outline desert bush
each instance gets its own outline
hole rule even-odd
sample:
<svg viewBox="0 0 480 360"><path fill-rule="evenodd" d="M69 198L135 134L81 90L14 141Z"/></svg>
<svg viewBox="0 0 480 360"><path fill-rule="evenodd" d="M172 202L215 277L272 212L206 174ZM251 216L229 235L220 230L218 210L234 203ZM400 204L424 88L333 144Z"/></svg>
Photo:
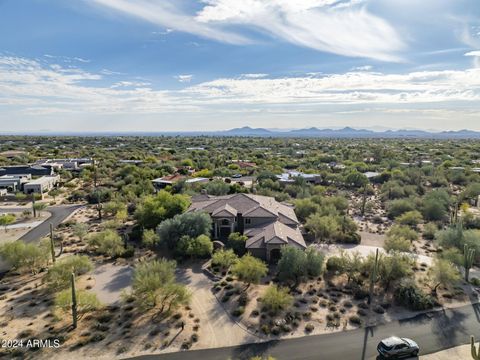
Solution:
<svg viewBox="0 0 480 360"><path fill-rule="evenodd" d="M142 307L152 308L158 306L161 314L165 309L167 313L181 305L187 304L190 298L190 294L185 286L176 282L175 277L175 271L176 265L175 261L170 261L162 259L158 261L144 262L136 266L133 276L132 293L137 303Z"/></svg>
<svg viewBox="0 0 480 360"><path fill-rule="evenodd" d="M289 290L287 288L279 287L276 285L270 285L265 292L262 298L262 306L266 308L269 311L276 313L280 310L285 309L292 305L293 301L293 297L289 294Z"/></svg>
<svg viewBox="0 0 480 360"><path fill-rule="evenodd" d="M414 281L410 280L403 280L396 289L394 295L396 302L408 308L408 309L416 311L421 310L426 310L431 308L435 305L432 297L426 294L416 285Z"/></svg>
<svg viewBox="0 0 480 360"><path fill-rule="evenodd" d="M47 264L51 256L50 253L50 246L48 241L43 241L39 244L26 243L22 241L15 241L13 242L6 243L0 246L0 258L2 259L15 270L28 270L34 273L38 272L43 267Z"/></svg>
<svg viewBox="0 0 480 360"><path fill-rule="evenodd" d="M349 322L354 325L360 325L362 324L362 320L359 316L355 315L353 315L349 317Z"/></svg>
<svg viewBox="0 0 480 360"><path fill-rule="evenodd" d="M84 274L92 270L93 268L93 264L87 256L83 255L72 255L59 260L49 269L44 279L47 284L48 284L49 288L55 291L61 290L70 287L71 273L73 272L76 276Z"/></svg>
<svg viewBox="0 0 480 360"><path fill-rule="evenodd" d="M122 255L125 250L123 241L119 234L116 231L109 229L93 234L89 237L87 241L89 246L94 249L98 253L106 255L110 257L117 257Z"/></svg>
<svg viewBox="0 0 480 360"><path fill-rule="evenodd" d="M313 331L314 329L314 325L310 323L308 323L307 325L306 323L305 330L305 331L309 333Z"/></svg>
<svg viewBox="0 0 480 360"><path fill-rule="evenodd" d="M83 290L77 290L76 295L78 319L82 318L85 314L95 311L102 306L94 293ZM60 313L64 314L68 314L71 312L72 304L72 294L71 289L66 289L56 294L54 303L55 307Z"/></svg>
<svg viewBox="0 0 480 360"><path fill-rule="evenodd" d="M217 265L223 269L227 269L231 266L235 264L238 259L237 255L236 255L232 249L224 250L223 249L215 252L212 256L212 265Z"/></svg>

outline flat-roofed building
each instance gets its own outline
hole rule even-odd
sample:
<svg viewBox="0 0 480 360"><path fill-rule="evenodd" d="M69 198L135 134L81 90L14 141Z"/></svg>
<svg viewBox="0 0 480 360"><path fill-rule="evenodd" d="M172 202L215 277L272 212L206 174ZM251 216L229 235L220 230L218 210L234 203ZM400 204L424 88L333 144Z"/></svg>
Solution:
<svg viewBox="0 0 480 360"><path fill-rule="evenodd" d="M27 174L22 174L24 175L6 175L0 176L0 189L4 189L8 191L8 190L14 192L20 190L22 190L23 186L23 184L27 182L31 179L31 175Z"/></svg>
<svg viewBox="0 0 480 360"><path fill-rule="evenodd" d="M72 170L70 171L77 170L84 166L92 165L94 161L92 158L60 158L58 159L45 159L39 160L34 164L37 165L47 167L52 167L57 169Z"/></svg>
<svg viewBox="0 0 480 360"><path fill-rule="evenodd" d="M166 188L167 186L171 186L181 181L185 181L186 184L204 183L208 183L210 179L201 177L187 178L186 176L178 174L173 174L175 175L164 176L166 177L158 178L151 181L153 185L156 190L160 190Z"/></svg>
<svg viewBox="0 0 480 360"><path fill-rule="evenodd" d="M41 194L45 192L49 191L59 182L60 178L57 174L56 176L44 176L42 177L24 184L24 193L27 194L37 193Z"/></svg>
<svg viewBox="0 0 480 360"><path fill-rule="evenodd" d="M0 176L7 175L23 175L27 174L33 176L46 176L53 175L53 168L45 167L37 165L15 165L13 166L4 166L0 167Z"/></svg>

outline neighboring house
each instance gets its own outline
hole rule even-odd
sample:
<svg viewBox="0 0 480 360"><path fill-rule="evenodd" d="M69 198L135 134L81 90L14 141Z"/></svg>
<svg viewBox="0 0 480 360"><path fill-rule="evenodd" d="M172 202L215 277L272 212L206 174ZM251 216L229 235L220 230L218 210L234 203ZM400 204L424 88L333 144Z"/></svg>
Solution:
<svg viewBox="0 0 480 360"><path fill-rule="evenodd" d="M53 168L49 167L45 167L37 165L17 165L13 166L6 166L0 167L0 176L7 175L23 175L27 174L33 176L44 176L53 175Z"/></svg>
<svg viewBox="0 0 480 360"><path fill-rule="evenodd" d="M62 158L60 159L45 159L39 160L34 164L39 166L48 167L52 167L55 169L62 169L72 171L78 170L82 167L89 166L93 165L93 158Z"/></svg>
<svg viewBox="0 0 480 360"><path fill-rule="evenodd" d="M362 174L366 177L367 177L367 179L371 180L376 178L380 176L381 174L382 173L369 171Z"/></svg>
<svg viewBox="0 0 480 360"><path fill-rule="evenodd" d="M313 184L320 184L322 179L320 174L306 174L301 172L295 171L288 171L286 172L276 176L278 180L281 184L288 184L295 183L295 182L297 178L302 178L307 182Z"/></svg>
<svg viewBox="0 0 480 360"><path fill-rule="evenodd" d="M35 193L42 194L53 189L55 185L59 182L60 178L57 174L57 176L44 176L35 180L31 181L23 185L25 195L26 194L30 194Z"/></svg>
<svg viewBox="0 0 480 360"><path fill-rule="evenodd" d="M221 179L224 181L230 184L238 184L245 187L249 188L252 187L255 182L256 182L256 178L252 176L242 176L240 177L226 177Z"/></svg>
<svg viewBox="0 0 480 360"><path fill-rule="evenodd" d="M31 180L31 175L27 174L23 175L6 175L0 176L0 189L3 189L15 192L23 189L23 184L24 184L30 180Z"/></svg>
<svg viewBox="0 0 480 360"><path fill-rule="evenodd" d="M291 246L302 249L307 248L304 239L299 229L299 222L292 207L278 202L271 197L247 194L236 194L221 196L211 196L205 194L192 198L192 204L188 211L204 211L210 215L213 223L212 230L213 239L226 240L231 233L238 232L247 236L246 249L255 256L270 261L277 261L280 256L280 249L284 246Z"/></svg>
<svg viewBox="0 0 480 360"><path fill-rule="evenodd" d="M184 182L188 184L199 183L205 183L209 182L209 179L207 178L198 177L194 178L187 178L186 176L179 174L173 174L175 175L170 175L159 178L152 180L153 185L156 190L160 190L166 188L167 186L171 186L181 181L186 181Z"/></svg>

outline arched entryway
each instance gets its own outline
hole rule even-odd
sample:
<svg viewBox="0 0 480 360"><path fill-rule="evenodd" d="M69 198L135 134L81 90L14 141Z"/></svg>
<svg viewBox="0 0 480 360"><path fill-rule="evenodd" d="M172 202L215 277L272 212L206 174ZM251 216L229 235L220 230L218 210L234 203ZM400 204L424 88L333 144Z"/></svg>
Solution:
<svg viewBox="0 0 480 360"><path fill-rule="evenodd" d="M270 261L272 263L277 263L279 260L281 256L281 252L279 248L277 248L270 250L269 262Z"/></svg>

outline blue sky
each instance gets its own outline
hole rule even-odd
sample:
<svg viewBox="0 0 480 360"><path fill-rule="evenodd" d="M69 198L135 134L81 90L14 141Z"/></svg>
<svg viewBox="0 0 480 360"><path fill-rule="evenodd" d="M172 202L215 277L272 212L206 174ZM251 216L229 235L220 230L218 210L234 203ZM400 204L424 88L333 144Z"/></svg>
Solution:
<svg viewBox="0 0 480 360"><path fill-rule="evenodd" d="M274 128L326 127L333 128L348 126L359 128L480 129L480 5L477 0L195 0L32 0L28 1L0 0L0 131L161 131L221 129L243 126Z"/></svg>

